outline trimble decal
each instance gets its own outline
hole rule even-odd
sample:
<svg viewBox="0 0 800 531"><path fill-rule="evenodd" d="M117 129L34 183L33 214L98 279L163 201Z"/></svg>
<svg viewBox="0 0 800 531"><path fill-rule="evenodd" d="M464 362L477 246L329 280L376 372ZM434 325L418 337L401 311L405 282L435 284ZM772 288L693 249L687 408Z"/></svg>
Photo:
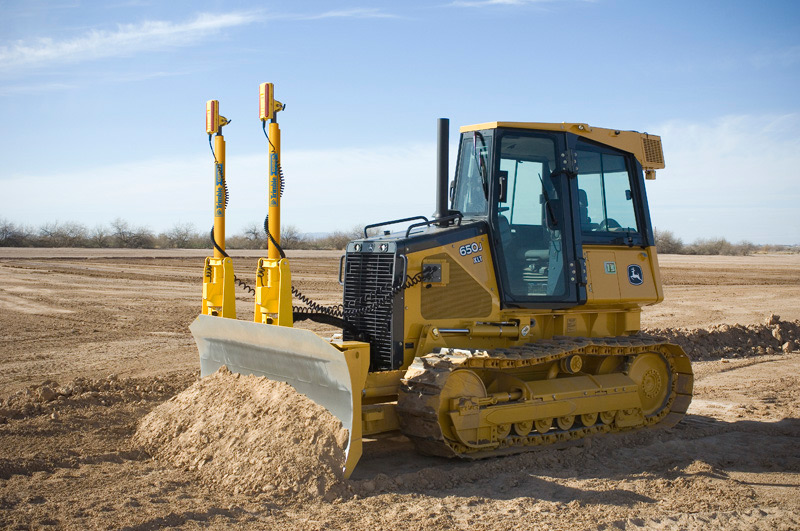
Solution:
<svg viewBox="0 0 800 531"><path fill-rule="evenodd" d="M634 264L627 266L627 270L628 278L631 285L638 286L643 284L643 276L641 266Z"/></svg>
<svg viewBox="0 0 800 531"><path fill-rule="evenodd" d="M214 208L215 212L215 217L223 217L225 212L225 192L224 169L223 164L217 162L216 166L215 181L215 204Z"/></svg>
<svg viewBox="0 0 800 531"><path fill-rule="evenodd" d="M278 157L277 153L270 153L270 176L269 199L270 206L277 206L280 192L279 172L278 163Z"/></svg>

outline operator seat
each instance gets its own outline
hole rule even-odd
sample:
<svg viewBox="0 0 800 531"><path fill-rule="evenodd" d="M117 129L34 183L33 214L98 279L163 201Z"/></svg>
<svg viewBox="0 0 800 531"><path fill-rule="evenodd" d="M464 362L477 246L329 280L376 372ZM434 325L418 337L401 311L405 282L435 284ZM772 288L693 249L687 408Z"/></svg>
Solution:
<svg viewBox="0 0 800 531"><path fill-rule="evenodd" d="M592 223L591 219L588 214L588 199L586 191L578 188L579 212L581 228L582 232L589 232L599 230L599 225L595 223Z"/></svg>
<svg viewBox="0 0 800 531"><path fill-rule="evenodd" d="M509 287L511 292L519 295L527 293L527 286L524 281L523 276L526 263L523 257L524 249L520 249L520 239L515 237L508 219L504 214L498 214L498 225L507 275L510 286Z"/></svg>

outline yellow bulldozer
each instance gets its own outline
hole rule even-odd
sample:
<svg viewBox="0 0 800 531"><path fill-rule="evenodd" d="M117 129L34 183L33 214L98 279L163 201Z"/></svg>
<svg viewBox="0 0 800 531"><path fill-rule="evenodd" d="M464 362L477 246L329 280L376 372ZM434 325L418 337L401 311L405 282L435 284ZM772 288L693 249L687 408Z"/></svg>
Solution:
<svg viewBox="0 0 800 531"><path fill-rule="evenodd" d="M664 166L660 137L636 132L599 128L580 123L491 122L462 127L453 181L448 181L449 120L439 119L436 208L434 215L391 220L366 226L363 237L349 243L339 265L339 280L343 287L343 304L331 307L315 303L292 286L289 265L280 243L280 203L283 185L277 113L285 107L274 98L274 85L265 82L260 88L260 117L269 148L269 213L264 225L268 238L267 257L257 261L253 322L237 320L233 293L237 282L223 241L226 202L224 119L215 100L207 103L207 132L215 141L213 256L205 262L202 313L190 327L199 349L202 377L221 368L287 382L338 417L350 433L344 472L349 477L362 454L362 438L402 432L424 454L471 459L534 450L539 446L561 445L605 433L675 425L684 415L692 398L693 375L689 359L680 347L640 332L641 307L662 301L663 293L644 183ZM292 324L308 318L343 329L330 341Z"/></svg>

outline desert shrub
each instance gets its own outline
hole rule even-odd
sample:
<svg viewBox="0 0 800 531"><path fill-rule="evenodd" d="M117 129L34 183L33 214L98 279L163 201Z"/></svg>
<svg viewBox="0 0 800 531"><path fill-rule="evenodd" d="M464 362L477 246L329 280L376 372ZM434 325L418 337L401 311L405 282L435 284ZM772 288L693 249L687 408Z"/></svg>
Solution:
<svg viewBox="0 0 800 531"><path fill-rule="evenodd" d="M682 253L684 249L684 245L682 240L670 231L662 231L654 228L654 235L655 243L658 253L663 254L678 254Z"/></svg>
<svg viewBox="0 0 800 531"><path fill-rule="evenodd" d="M243 232L226 238L226 246L230 248L241 249L266 249L267 238L263 228L263 224L253 223L244 228Z"/></svg>
<svg viewBox="0 0 800 531"><path fill-rule="evenodd" d="M281 239L280 237L281 246L285 249L300 249L304 248L306 237L295 226L291 225L281 226Z"/></svg>
<svg viewBox="0 0 800 531"><path fill-rule="evenodd" d="M127 221L117 218L111 224L113 247L128 248L155 248L155 238L151 230L146 227L132 228Z"/></svg>
<svg viewBox="0 0 800 531"><path fill-rule="evenodd" d="M734 254L742 256L749 255L755 252L758 248L758 246L748 241L743 241L733 245Z"/></svg>
<svg viewBox="0 0 800 531"><path fill-rule="evenodd" d="M251 250L262 249L266 249L266 241L263 243L247 238L244 235L238 234L226 238L226 249L246 249ZM210 248L213 246L209 237L206 237L206 246Z"/></svg>
<svg viewBox="0 0 800 531"><path fill-rule="evenodd" d="M702 255L715 255L744 256L750 254L756 250L757 246L749 242L744 241L734 245L723 238L714 238L712 239L699 239L685 247L685 254Z"/></svg>
<svg viewBox="0 0 800 531"><path fill-rule="evenodd" d="M19 226L5 219L0 219L0 247L22 247L34 245L34 237L32 231L28 228L23 226Z"/></svg>
<svg viewBox="0 0 800 531"><path fill-rule="evenodd" d="M723 239L719 238L713 238L711 239L699 239L690 244L685 247L685 254L698 255L714 255L727 254L725 251L730 247L730 243Z"/></svg>
<svg viewBox="0 0 800 531"><path fill-rule="evenodd" d="M765 244L757 247L756 251L764 253L775 253L796 254L800 254L800 245L785 245L769 244Z"/></svg>
<svg viewBox="0 0 800 531"><path fill-rule="evenodd" d="M343 249L350 240L354 237L352 232L338 231L323 237L311 237L300 232L298 228L292 225L281 226L281 247L286 250L301 249ZM262 224L253 223L245 227L242 233L233 236L227 239L226 243L227 247L241 249L266 249L268 240Z"/></svg>
<svg viewBox="0 0 800 531"><path fill-rule="evenodd" d="M112 238L109 229L103 225L96 225L91 231L88 236L88 246L98 248L106 248L111 246L112 242Z"/></svg>
<svg viewBox="0 0 800 531"><path fill-rule="evenodd" d="M341 250L345 248L350 241L363 237L363 228L356 226L347 231L336 231L325 236L314 239L310 248L317 249L332 249Z"/></svg>
<svg viewBox="0 0 800 531"><path fill-rule="evenodd" d="M320 249L344 249L349 242L353 239L350 233L342 231L335 231L335 232L323 237L317 238L313 244L313 248Z"/></svg>
<svg viewBox="0 0 800 531"><path fill-rule="evenodd" d="M242 233L231 236L226 238L226 246L231 248L242 249L267 249L267 237L263 227L263 223L251 223L245 227Z"/></svg>
<svg viewBox="0 0 800 531"><path fill-rule="evenodd" d="M156 241L159 248L202 248L208 245L209 238L197 231L194 225L190 223L178 223L169 230L158 235Z"/></svg>
<svg viewBox="0 0 800 531"><path fill-rule="evenodd" d="M88 231L84 225L73 222L61 223L57 222L46 223L39 228L38 233L38 245L44 247L84 247L88 246Z"/></svg>
<svg viewBox="0 0 800 531"><path fill-rule="evenodd" d="M244 231L227 239L227 245L232 248L245 249L267 249L268 245L268 237L263 227L263 223L259 225L254 223L245 227ZM281 227L280 245L284 249L302 249L306 248L306 237L295 227L291 225Z"/></svg>

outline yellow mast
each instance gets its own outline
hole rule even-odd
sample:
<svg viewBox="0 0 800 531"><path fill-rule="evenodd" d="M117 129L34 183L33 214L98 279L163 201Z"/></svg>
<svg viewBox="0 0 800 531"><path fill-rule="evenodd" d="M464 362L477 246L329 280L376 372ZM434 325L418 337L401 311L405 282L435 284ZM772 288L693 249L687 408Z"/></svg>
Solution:
<svg viewBox="0 0 800 531"><path fill-rule="evenodd" d="M206 131L209 136L209 144L212 135L216 135L214 153L215 160L214 179L214 223L212 234L214 244L213 257L206 258L204 270L202 312L204 314L236 319L234 284L234 276L232 262L225 251L225 218L226 200L225 165L225 142L222 132L222 127L228 124L229 120L219 114L219 100L209 100L206 105Z"/></svg>
<svg viewBox="0 0 800 531"><path fill-rule="evenodd" d="M268 120L269 166L268 191L268 247L267 258L259 258L256 279L256 288L254 322L291 327L293 325L291 283L291 278L288 260L284 257L280 247L280 202L281 198L280 131L276 118L277 112L282 111L285 106L274 98L274 85L270 83L261 83L259 93L259 116L265 131Z"/></svg>

